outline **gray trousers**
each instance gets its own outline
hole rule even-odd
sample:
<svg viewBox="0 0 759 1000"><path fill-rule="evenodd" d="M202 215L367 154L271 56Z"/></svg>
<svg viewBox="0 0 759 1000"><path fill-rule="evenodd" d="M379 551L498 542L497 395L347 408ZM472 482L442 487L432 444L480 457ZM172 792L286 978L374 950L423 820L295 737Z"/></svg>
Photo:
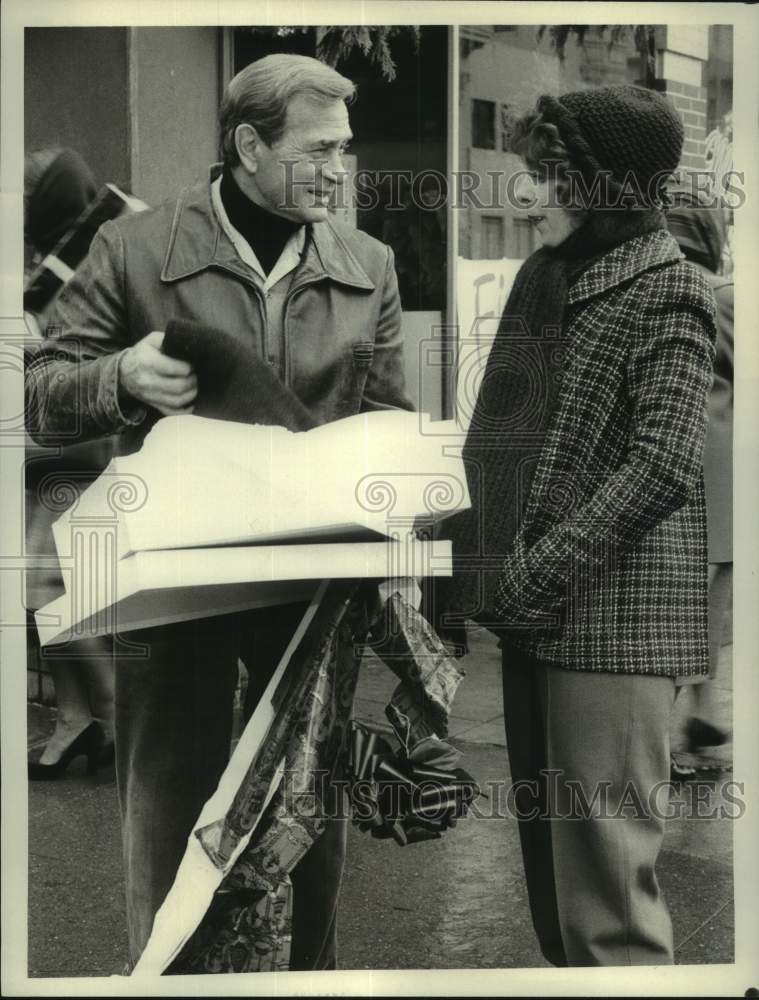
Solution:
<svg viewBox="0 0 759 1000"><path fill-rule="evenodd" d="M233 703L238 674L238 655L250 668L245 714L249 716L264 690L305 608L293 605L246 616L230 616L166 626L128 634L129 641L146 645L147 657L117 659L115 691L115 735L117 778L122 821L130 963L133 967L148 940L155 915L172 884L191 831L206 800L212 795L229 757L233 717ZM293 913L291 969L307 970L335 968L336 959L336 913L345 855L346 821L334 819L293 871Z"/></svg>
<svg viewBox="0 0 759 1000"><path fill-rule="evenodd" d="M530 659L514 647L503 643L503 688L505 723L516 813L532 917L542 954L556 966L600 966L670 964L674 961L671 920L654 871L663 838L669 778L669 726L675 686L672 678L569 670Z"/></svg>

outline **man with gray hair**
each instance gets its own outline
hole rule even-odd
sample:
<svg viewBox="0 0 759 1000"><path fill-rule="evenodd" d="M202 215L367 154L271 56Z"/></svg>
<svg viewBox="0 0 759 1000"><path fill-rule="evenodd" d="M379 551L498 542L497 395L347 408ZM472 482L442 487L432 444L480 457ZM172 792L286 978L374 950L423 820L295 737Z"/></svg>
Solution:
<svg viewBox="0 0 759 1000"><path fill-rule="evenodd" d="M121 454L137 450L151 425L162 416L190 412L203 391L204 371L196 370L189 351L173 357L162 348L168 323L189 320L206 328L213 349L265 362L317 425L368 409L411 408L404 389L400 304L392 252L385 245L328 217L328 207L342 171L341 155L351 137L347 104L355 95L352 82L313 58L274 54L249 65L229 83L220 108L222 164L212 168L211 178L154 210L101 226L87 260L62 293L46 339L27 370L27 418L30 434L47 445L119 434ZM173 882L189 833L228 760L238 656L251 664L246 712L253 710L303 611L300 605L247 614L157 627L130 637L145 644L148 656L116 664L115 724L117 775L122 821L131 963L137 960L150 934L153 918ZM294 901L291 969L335 968L335 917L345 849L345 821L334 820L293 872ZM257 392L237 371L231 391L243 397Z"/></svg>

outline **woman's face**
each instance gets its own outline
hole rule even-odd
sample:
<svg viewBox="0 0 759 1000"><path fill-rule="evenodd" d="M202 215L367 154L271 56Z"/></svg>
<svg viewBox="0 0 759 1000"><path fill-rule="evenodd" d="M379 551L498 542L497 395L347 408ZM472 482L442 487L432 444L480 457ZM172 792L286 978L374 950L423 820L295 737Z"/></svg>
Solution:
<svg viewBox="0 0 759 1000"><path fill-rule="evenodd" d="M537 174L526 169L518 178L515 188L515 193L520 212L537 231L543 245L547 247L557 247L581 224L579 215L570 212L559 204L556 191L556 182L552 180L541 180Z"/></svg>

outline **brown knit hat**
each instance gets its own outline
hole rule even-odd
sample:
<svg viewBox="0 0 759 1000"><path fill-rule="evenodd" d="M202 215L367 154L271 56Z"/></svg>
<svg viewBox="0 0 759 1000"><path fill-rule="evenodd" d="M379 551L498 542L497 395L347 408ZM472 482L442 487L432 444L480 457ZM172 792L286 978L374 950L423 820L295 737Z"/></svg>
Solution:
<svg viewBox="0 0 759 1000"><path fill-rule="evenodd" d="M664 200L664 184L667 176L675 171L680 161L684 136L683 125L676 111L667 99L657 92L641 87L623 85L567 93L558 98L543 96L538 100L537 109L544 121L555 124L572 161L589 182L600 172L610 172L612 181L628 190L634 186L640 193L641 203L659 203Z"/></svg>

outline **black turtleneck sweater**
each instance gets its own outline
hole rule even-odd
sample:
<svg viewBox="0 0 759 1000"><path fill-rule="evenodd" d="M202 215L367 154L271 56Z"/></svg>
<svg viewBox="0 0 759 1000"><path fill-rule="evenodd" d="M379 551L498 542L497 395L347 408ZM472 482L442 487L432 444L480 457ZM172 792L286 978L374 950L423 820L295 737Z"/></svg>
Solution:
<svg viewBox="0 0 759 1000"><path fill-rule="evenodd" d="M266 275L270 273L281 254L287 241L304 224L272 213L253 202L243 193L229 168L225 167L222 174L220 194L223 205L231 224L243 237L253 250Z"/></svg>

